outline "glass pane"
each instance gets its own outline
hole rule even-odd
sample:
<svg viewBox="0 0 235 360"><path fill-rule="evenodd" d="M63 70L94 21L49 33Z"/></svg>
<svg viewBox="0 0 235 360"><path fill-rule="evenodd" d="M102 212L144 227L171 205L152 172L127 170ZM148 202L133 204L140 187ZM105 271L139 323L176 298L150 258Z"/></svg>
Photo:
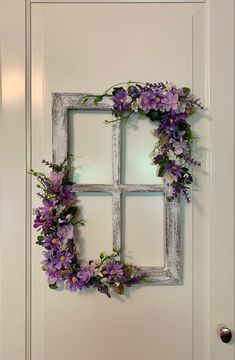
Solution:
<svg viewBox="0 0 235 360"><path fill-rule="evenodd" d="M111 194L99 193L83 193L78 195L78 199L77 206L79 206L81 211L79 217L85 220L86 222L85 226L76 226L75 234L78 247L78 251L83 262L84 261L95 260L99 258L100 252L104 251L108 253L112 253L112 198Z"/></svg>
<svg viewBox="0 0 235 360"><path fill-rule="evenodd" d="M122 241L122 246L124 247L125 259L126 263L129 261L140 266L164 266L164 240L165 236L164 225L164 198L163 193L141 193L135 194L128 193L122 195L122 234L123 232Z"/></svg>
<svg viewBox="0 0 235 360"><path fill-rule="evenodd" d="M69 152L74 155L71 160L71 165L75 167L74 176L74 181L78 183L103 184L111 183L112 179L112 126L104 124L104 120L111 120L112 118L111 112L95 111L69 111Z"/></svg>
<svg viewBox="0 0 235 360"><path fill-rule="evenodd" d="M152 134L153 129L157 127L156 122L152 122L146 117L142 117L135 115L129 119L127 124L122 124L122 182L128 184L162 184L162 178L156 177L156 166L152 165L151 155L157 139Z"/></svg>

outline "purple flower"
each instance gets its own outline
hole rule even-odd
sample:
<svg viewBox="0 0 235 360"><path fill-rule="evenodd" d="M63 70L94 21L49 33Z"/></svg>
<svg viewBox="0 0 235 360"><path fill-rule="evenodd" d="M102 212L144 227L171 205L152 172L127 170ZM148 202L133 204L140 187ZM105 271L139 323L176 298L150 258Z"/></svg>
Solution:
<svg viewBox="0 0 235 360"><path fill-rule="evenodd" d="M174 124L177 125L183 123L185 123L187 119L187 115L184 111L184 113L174 113L172 110L171 114L171 118L173 118Z"/></svg>
<svg viewBox="0 0 235 360"><path fill-rule="evenodd" d="M45 219L42 217L40 212L37 212L36 217L34 220L34 228L38 228L38 230L42 230L46 233L51 230L51 229L55 224L55 223L54 219L51 218Z"/></svg>
<svg viewBox="0 0 235 360"><path fill-rule="evenodd" d="M54 284L55 282L57 286L60 287L63 285L63 280L62 276L59 271L50 265L48 268L47 273L48 279L48 283L50 284Z"/></svg>
<svg viewBox="0 0 235 360"><path fill-rule="evenodd" d="M58 226L57 235L60 237L64 244L65 243L69 240L72 239L73 239L74 234L73 233L73 225L71 224L65 224L67 225L62 225Z"/></svg>
<svg viewBox="0 0 235 360"><path fill-rule="evenodd" d="M97 290L101 293L103 293L107 295L109 299L110 297L111 299L111 296L109 292L109 288L105 285L101 283L98 283L97 286Z"/></svg>
<svg viewBox="0 0 235 360"><path fill-rule="evenodd" d="M170 111L172 108L172 110L176 110L178 105L178 94L174 94L170 91L169 91L164 99L162 99L162 103L164 104L164 107L166 111Z"/></svg>
<svg viewBox="0 0 235 360"><path fill-rule="evenodd" d="M139 96L140 92L140 90L135 86L130 86L128 89L128 94L133 98L135 98Z"/></svg>
<svg viewBox="0 0 235 360"><path fill-rule="evenodd" d="M60 270L63 269L68 269L71 262L72 262L73 258L72 254L67 251L61 251L63 252L58 252L57 255L53 261L54 264L56 269Z"/></svg>
<svg viewBox="0 0 235 360"><path fill-rule="evenodd" d="M181 165L179 165L174 161L170 162L170 163L166 165L166 172L171 173L171 174L176 176L178 178L182 177L184 173L184 170L183 170Z"/></svg>
<svg viewBox="0 0 235 360"><path fill-rule="evenodd" d="M183 88L178 88L178 89L174 86L173 85L172 90L173 94L178 94L179 98L180 96L184 96L184 93Z"/></svg>
<svg viewBox="0 0 235 360"><path fill-rule="evenodd" d="M45 241L43 245L46 249L53 249L55 250L61 247L61 239L59 239L56 233L52 233L54 234L47 235L45 238Z"/></svg>
<svg viewBox="0 0 235 360"><path fill-rule="evenodd" d="M55 209L56 204L57 202L56 200L52 198L53 199L49 199L43 200L43 204L44 206L40 208L40 212L43 218L47 218L51 216L52 216L52 214Z"/></svg>
<svg viewBox="0 0 235 360"><path fill-rule="evenodd" d="M102 273L103 271L104 276L106 276L108 281L116 280L120 279L123 275L123 268L122 264L121 264L117 262L113 261L114 262L110 262L106 263L104 267Z"/></svg>
<svg viewBox="0 0 235 360"><path fill-rule="evenodd" d="M173 110L167 114L166 115L164 119L160 124L156 132L157 137L158 136L164 133L175 139L180 139L180 136L177 135L180 134L182 138L182 136L186 133L182 131L180 132L178 131L179 127L180 124L184 124L185 127L187 116L185 113L180 114L176 114Z"/></svg>
<svg viewBox="0 0 235 360"><path fill-rule="evenodd" d="M50 179L52 183L53 187L55 191L58 191L59 188L62 183L64 175L64 173L62 172L58 172L53 171L50 175Z"/></svg>
<svg viewBox="0 0 235 360"><path fill-rule="evenodd" d="M188 149L188 141L186 140L184 141L174 141L172 145L173 145L174 150L174 154L176 155L180 155L185 151Z"/></svg>
<svg viewBox="0 0 235 360"><path fill-rule="evenodd" d="M132 99L127 93L124 89L119 89L113 97L113 105L114 111L120 112L126 110L130 109L130 104L132 100Z"/></svg>
<svg viewBox="0 0 235 360"><path fill-rule="evenodd" d="M94 274L94 266L88 266L82 265L79 272L77 273L77 277L83 282L86 284L90 281L91 278Z"/></svg>
<svg viewBox="0 0 235 360"><path fill-rule="evenodd" d="M146 113L148 113L150 110L155 108L157 103L156 104L155 98L156 100L156 95L151 91L143 91L140 96L139 99L139 107Z"/></svg>
<svg viewBox="0 0 235 360"><path fill-rule="evenodd" d="M42 254L43 254L45 258L41 261L41 263L43 266L47 266L52 263L53 257L53 252L51 251L43 251Z"/></svg>
<svg viewBox="0 0 235 360"><path fill-rule="evenodd" d="M171 136L170 144L171 143L173 143L175 141L183 141L183 136L185 135L185 131L178 131L178 127L175 128L171 130L173 131L169 132L171 131L167 131L167 133L170 137Z"/></svg>
<svg viewBox="0 0 235 360"><path fill-rule="evenodd" d="M78 289L82 290L83 288L88 287L84 282L77 278L76 274L70 274L68 277L68 283L69 289L71 292L75 292Z"/></svg>
<svg viewBox="0 0 235 360"><path fill-rule="evenodd" d="M155 103L156 108L161 109L162 109L164 105L162 101L163 99L163 98L162 94L158 93L157 92L155 99L155 101L156 105Z"/></svg>
<svg viewBox="0 0 235 360"><path fill-rule="evenodd" d="M75 195L72 191L72 187L69 185L61 185L59 189L59 194L60 198L65 206L67 206L69 203L75 199Z"/></svg>

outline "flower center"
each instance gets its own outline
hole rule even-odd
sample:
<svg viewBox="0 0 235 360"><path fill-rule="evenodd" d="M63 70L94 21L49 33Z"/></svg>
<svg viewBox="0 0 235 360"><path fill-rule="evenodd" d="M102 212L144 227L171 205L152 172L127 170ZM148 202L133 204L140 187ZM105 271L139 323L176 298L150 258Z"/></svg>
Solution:
<svg viewBox="0 0 235 360"><path fill-rule="evenodd" d="M161 100L160 96L159 98L158 96L155 100L158 104Z"/></svg>
<svg viewBox="0 0 235 360"><path fill-rule="evenodd" d="M110 273L112 275L116 275L117 271L114 269L112 269Z"/></svg>
<svg viewBox="0 0 235 360"><path fill-rule="evenodd" d="M51 243L54 244L58 243L57 242L57 239L52 239Z"/></svg>
<svg viewBox="0 0 235 360"><path fill-rule="evenodd" d="M74 276L73 275L72 279L71 279L73 283L76 283L77 282L77 278Z"/></svg>
<svg viewBox="0 0 235 360"><path fill-rule="evenodd" d="M62 263L65 259L65 256L63 254L60 258L60 260Z"/></svg>
<svg viewBox="0 0 235 360"><path fill-rule="evenodd" d="M172 166L172 169L175 170L178 168L176 166Z"/></svg>
<svg viewBox="0 0 235 360"><path fill-rule="evenodd" d="M174 121L171 117L170 122L171 126L174 122Z"/></svg>

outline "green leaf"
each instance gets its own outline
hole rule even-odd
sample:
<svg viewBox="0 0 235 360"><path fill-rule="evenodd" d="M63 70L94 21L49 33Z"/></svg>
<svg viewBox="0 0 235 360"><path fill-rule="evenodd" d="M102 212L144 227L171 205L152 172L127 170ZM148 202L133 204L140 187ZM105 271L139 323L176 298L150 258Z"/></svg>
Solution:
<svg viewBox="0 0 235 360"><path fill-rule="evenodd" d="M188 96L190 93L190 89L186 87L183 87L183 91L185 96Z"/></svg>
<svg viewBox="0 0 235 360"><path fill-rule="evenodd" d="M53 165L53 170L57 172L60 172L62 170L60 165L54 164Z"/></svg>
<svg viewBox="0 0 235 360"><path fill-rule="evenodd" d="M52 283L54 284L49 284L49 288L52 289L58 289L58 285L57 287L56 283Z"/></svg>
<svg viewBox="0 0 235 360"><path fill-rule="evenodd" d="M159 167L158 176L161 177L162 177L165 171L165 166L161 166Z"/></svg>
<svg viewBox="0 0 235 360"><path fill-rule="evenodd" d="M99 256L101 260L105 257L105 255L102 251Z"/></svg>
<svg viewBox="0 0 235 360"><path fill-rule="evenodd" d="M37 238L38 242L42 242L44 240L44 236L41 235L37 236Z"/></svg>
<svg viewBox="0 0 235 360"><path fill-rule="evenodd" d="M161 115L159 111L157 110L153 110L153 109L149 111L146 115L153 121L160 121L161 119Z"/></svg>
<svg viewBox="0 0 235 360"><path fill-rule="evenodd" d="M94 99L94 104L97 105L98 105L98 103L102 101L104 96L105 95L98 95L100 96L96 96Z"/></svg>
<svg viewBox="0 0 235 360"><path fill-rule="evenodd" d="M163 159L159 159L157 163L159 164L157 165L163 165L168 163L169 161L169 159L167 158L161 158Z"/></svg>
<svg viewBox="0 0 235 360"><path fill-rule="evenodd" d="M72 222L72 225L76 225L85 226L86 222L84 219L79 219L81 220L78 220L74 222Z"/></svg>
<svg viewBox="0 0 235 360"><path fill-rule="evenodd" d="M88 100L88 96L84 96L82 99L83 103L85 104Z"/></svg>
<svg viewBox="0 0 235 360"><path fill-rule="evenodd" d="M64 182L64 184L68 185L73 186L74 183L68 179L66 179L62 182Z"/></svg>
<svg viewBox="0 0 235 360"><path fill-rule="evenodd" d="M78 220L78 224L82 226L85 226L86 222L87 221L83 219L79 219L81 220Z"/></svg>
<svg viewBox="0 0 235 360"><path fill-rule="evenodd" d="M185 136L186 134L186 139L191 140L193 143L193 141L195 138L194 134L192 132L190 127L186 127L188 128L185 128L186 133Z"/></svg>
<svg viewBox="0 0 235 360"><path fill-rule="evenodd" d="M142 116L146 116L145 112L141 109L138 109L138 113Z"/></svg>
<svg viewBox="0 0 235 360"><path fill-rule="evenodd" d="M70 214L74 216L75 214L76 216L77 211L77 207L71 207L66 211L65 215L66 215Z"/></svg>

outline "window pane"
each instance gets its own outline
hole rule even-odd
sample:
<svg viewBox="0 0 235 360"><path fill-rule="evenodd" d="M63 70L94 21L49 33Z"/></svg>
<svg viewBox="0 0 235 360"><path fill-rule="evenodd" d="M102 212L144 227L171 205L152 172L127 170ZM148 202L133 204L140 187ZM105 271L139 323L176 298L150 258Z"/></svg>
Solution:
<svg viewBox="0 0 235 360"><path fill-rule="evenodd" d="M152 122L146 117L142 117L135 115L129 119L127 124L122 124L122 182L128 184L162 184L162 179L156 176L156 166L152 165L151 154L155 146L156 140L152 133L153 129L157 127L156 122Z"/></svg>
<svg viewBox="0 0 235 360"><path fill-rule="evenodd" d="M122 230L123 236L122 243L125 253L125 260L126 262L130 261L139 266L164 266L164 238L165 234L164 227L164 197L162 193L152 193L148 194L144 193L133 194L127 193L129 194L123 194L122 199L122 224L123 222Z"/></svg>
<svg viewBox="0 0 235 360"><path fill-rule="evenodd" d="M111 183L112 179L112 125L104 125L104 120L111 120L112 118L111 112L96 111L92 110L93 111L69 111L69 153L74 155L71 160L71 165L75 168L74 175L74 181L78 183L103 184Z"/></svg>
<svg viewBox="0 0 235 360"><path fill-rule="evenodd" d="M100 252L104 251L108 253L112 253L112 198L111 194L97 193L83 193L78 195L78 201L77 205L81 208L79 218L85 219L86 223L85 226L76 226L75 235L76 241L80 250L80 258L84 261L95 260L99 258Z"/></svg>

